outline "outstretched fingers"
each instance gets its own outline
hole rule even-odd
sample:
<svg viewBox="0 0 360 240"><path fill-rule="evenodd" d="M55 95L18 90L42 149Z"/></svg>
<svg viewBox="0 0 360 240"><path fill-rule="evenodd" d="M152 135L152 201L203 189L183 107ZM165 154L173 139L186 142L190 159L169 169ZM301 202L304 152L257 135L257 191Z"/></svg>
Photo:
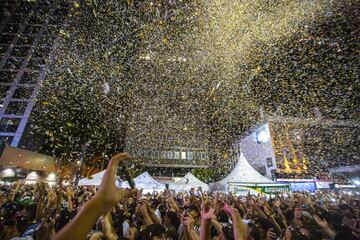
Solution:
<svg viewBox="0 0 360 240"><path fill-rule="evenodd" d="M123 153L119 153L115 155L112 157L110 162L108 165L107 170L105 173L104 178L105 182L112 181L114 183L117 170L118 164L121 162L130 158L128 154L125 152Z"/></svg>

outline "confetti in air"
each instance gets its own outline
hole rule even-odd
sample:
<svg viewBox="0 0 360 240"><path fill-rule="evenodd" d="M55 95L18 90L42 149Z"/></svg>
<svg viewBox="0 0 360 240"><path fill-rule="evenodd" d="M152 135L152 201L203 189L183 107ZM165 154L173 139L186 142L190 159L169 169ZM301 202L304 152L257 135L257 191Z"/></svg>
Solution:
<svg viewBox="0 0 360 240"><path fill-rule="evenodd" d="M359 31L354 20L358 12L355 1L314 1L310 0L298 1L285 0L277 1L244 1L208 0L115 1L98 1L75 2L68 25L59 31L59 38L55 48L54 58L40 94L32 127L46 133L48 142L47 148L62 153L69 151L80 152L84 143L91 140L88 153L102 152L109 153L125 149L130 151L140 159L151 149L170 149L175 146L209 152L214 174L223 173L231 163L224 159L233 141L253 125L262 121L258 110L262 109L267 113L280 113L285 116L304 118L313 117L313 108L318 107L327 118L355 121L359 119L358 103L359 89L358 39ZM319 160L331 146L324 141L318 149L307 148L303 150L319 171L324 167ZM359 150L348 142L346 148L354 162L359 160ZM308 139L316 138L316 127L304 130L300 123L294 128L302 128Z"/></svg>

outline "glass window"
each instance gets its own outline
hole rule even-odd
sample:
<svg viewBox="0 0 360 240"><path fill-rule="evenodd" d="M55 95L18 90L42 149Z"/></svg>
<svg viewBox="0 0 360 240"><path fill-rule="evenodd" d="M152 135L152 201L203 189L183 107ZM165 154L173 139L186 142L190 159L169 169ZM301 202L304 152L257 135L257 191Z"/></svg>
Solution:
<svg viewBox="0 0 360 240"><path fill-rule="evenodd" d="M6 144L10 145L13 139L13 136L0 136L0 144L3 146L5 146L1 144L3 144L8 143Z"/></svg>
<svg viewBox="0 0 360 240"><path fill-rule="evenodd" d="M51 52L51 48L50 48L46 45L42 46L44 45L38 45L32 56L35 57L39 58L43 58L47 56L49 52L50 53Z"/></svg>
<svg viewBox="0 0 360 240"><path fill-rule="evenodd" d="M42 24L44 20L44 17L42 15L34 14L29 21L30 24Z"/></svg>
<svg viewBox="0 0 360 240"><path fill-rule="evenodd" d="M9 35L11 34L1 34L0 37L0 42L3 44L10 44L16 35L14 34Z"/></svg>
<svg viewBox="0 0 360 240"><path fill-rule="evenodd" d="M17 129L20 123L20 120L22 119L6 118L2 118L0 122L0 131L3 132L16 132Z"/></svg>
<svg viewBox="0 0 360 240"><path fill-rule="evenodd" d="M186 159L186 152L183 152L182 150L181 155L181 159Z"/></svg>
<svg viewBox="0 0 360 240"><path fill-rule="evenodd" d="M37 34L41 29L42 25L28 25L24 31L25 34Z"/></svg>
<svg viewBox="0 0 360 240"><path fill-rule="evenodd" d="M155 152L154 150L154 155L156 159L160 158L160 152L156 150Z"/></svg>
<svg viewBox="0 0 360 240"><path fill-rule="evenodd" d="M3 83L12 83L15 79L18 72L16 71L0 71L0 82Z"/></svg>
<svg viewBox="0 0 360 240"><path fill-rule="evenodd" d="M30 48L31 47L25 46L15 46L12 51L11 54L13 56L22 57L26 57L28 52Z"/></svg>
<svg viewBox="0 0 360 240"><path fill-rule="evenodd" d="M14 24L18 24L23 21L25 16L22 14L16 14L12 15L10 19L9 18L8 23Z"/></svg>
<svg viewBox="0 0 360 240"><path fill-rule="evenodd" d="M6 96L10 88L10 86L1 86L0 84L0 101L1 103Z"/></svg>
<svg viewBox="0 0 360 240"><path fill-rule="evenodd" d="M26 35L22 35L18 40L16 43L16 45L31 45L34 41L35 37L34 39L34 36Z"/></svg>
<svg viewBox="0 0 360 240"><path fill-rule="evenodd" d="M23 59L18 58L14 57L9 57L5 62L4 66L2 67L5 69L19 69L22 64L23 60Z"/></svg>
<svg viewBox="0 0 360 240"><path fill-rule="evenodd" d="M18 87L18 89L17 87L13 96L14 99L26 99L30 98L33 92L33 88L31 87Z"/></svg>
<svg viewBox="0 0 360 240"><path fill-rule="evenodd" d="M175 151L174 154L174 159L180 159L180 153L177 151Z"/></svg>
<svg viewBox="0 0 360 240"><path fill-rule="evenodd" d="M40 70L40 68L44 67L45 61L46 60L39 58L41 59L31 59L29 63L28 64L27 68L29 68L33 70Z"/></svg>
<svg viewBox="0 0 360 240"><path fill-rule="evenodd" d="M161 157L162 159L166 159L167 157L167 152L166 151L162 151L161 153Z"/></svg>
<svg viewBox="0 0 360 240"><path fill-rule="evenodd" d="M27 102L12 102L14 101L10 102L5 112L5 114L10 115L23 115L27 106Z"/></svg>
<svg viewBox="0 0 360 240"><path fill-rule="evenodd" d="M187 152L187 158L188 160L192 160L193 158L193 152Z"/></svg>
<svg viewBox="0 0 360 240"><path fill-rule="evenodd" d="M169 159L173 159L174 158L173 154L174 156L173 151L168 151L167 154L167 158Z"/></svg>
<svg viewBox="0 0 360 240"><path fill-rule="evenodd" d="M20 83L33 84L37 82L38 81L39 73L40 72L34 71L24 71L24 73L20 80Z"/></svg>
<svg viewBox="0 0 360 240"><path fill-rule="evenodd" d="M17 33L21 25L19 24L7 24L5 28L4 28L2 32L11 33Z"/></svg>
<svg viewBox="0 0 360 240"><path fill-rule="evenodd" d="M0 46L0 54L3 54L1 55L5 54L5 53L8 49L9 45L2 45L4 46Z"/></svg>

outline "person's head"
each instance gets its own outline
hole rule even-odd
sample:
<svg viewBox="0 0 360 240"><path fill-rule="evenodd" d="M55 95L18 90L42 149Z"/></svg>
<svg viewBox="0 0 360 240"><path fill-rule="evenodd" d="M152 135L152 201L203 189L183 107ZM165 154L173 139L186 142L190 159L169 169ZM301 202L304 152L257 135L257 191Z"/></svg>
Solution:
<svg viewBox="0 0 360 240"><path fill-rule="evenodd" d="M297 231L293 231L291 235L291 240L309 240L309 237L305 234L307 234L309 233L304 230L305 229L300 230L302 229L298 229Z"/></svg>
<svg viewBox="0 0 360 240"><path fill-rule="evenodd" d="M67 211L67 209L65 209L61 211L59 217L56 222L55 224L55 228L56 232L62 229L67 223L71 221L71 220L74 216L74 213Z"/></svg>
<svg viewBox="0 0 360 240"><path fill-rule="evenodd" d="M321 240L321 235L313 226L309 225L304 225L304 226L297 228L296 227L293 231L292 229L292 240Z"/></svg>
<svg viewBox="0 0 360 240"><path fill-rule="evenodd" d="M335 240L345 240L343 239L350 240L356 240L360 239L358 238L350 231L341 231L337 233L334 239Z"/></svg>
<svg viewBox="0 0 360 240"><path fill-rule="evenodd" d="M220 240L234 240L234 235L232 226L224 226L222 229L223 235L224 235L223 239Z"/></svg>
<svg viewBox="0 0 360 240"><path fill-rule="evenodd" d="M339 211L342 216L353 216L353 212L351 208L347 205L346 204L342 204L340 205L339 206Z"/></svg>
<svg viewBox="0 0 360 240"><path fill-rule="evenodd" d="M199 219L200 215L200 210L198 206L197 208L197 206L193 204L189 206L188 209L188 214L195 220Z"/></svg>
<svg viewBox="0 0 360 240"><path fill-rule="evenodd" d="M31 205L26 205L23 209L20 214L23 216L25 216L29 218L30 219L34 219L36 216L37 205L35 204L29 204Z"/></svg>
<svg viewBox="0 0 360 240"><path fill-rule="evenodd" d="M255 224L251 223L249 223L248 226L248 240L260 240L261 238L261 233L260 231Z"/></svg>
<svg viewBox="0 0 360 240"><path fill-rule="evenodd" d="M293 210L294 210L294 219L299 220L301 219L302 213L302 207L300 205L296 205Z"/></svg>
<svg viewBox="0 0 360 240"><path fill-rule="evenodd" d="M139 232L135 226L131 226L129 229L128 234L128 239L131 240L135 240L139 238Z"/></svg>
<svg viewBox="0 0 360 240"><path fill-rule="evenodd" d="M151 224L146 227L142 235L142 239L145 240L166 240L166 229L160 224Z"/></svg>
<svg viewBox="0 0 360 240"><path fill-rule="evenodd" d="M260 232L261 234L261 236L266 236L267 233L269 229L272 229L272 232L277 233L275 234L279 235L281 234L276 231L276 227L269 219L265 218L259 218L255 220L255 224Z"/></svg>
<svg viewBox="0 0 360 240"><path fill-rule="evenodd" d="M180 224L180 221L177 216L177 214L173 211L167 211L165 215L164 222L165 226L167 226L171 225L175 227L177 230Z"/></svg>
<svg viewBox="0 0 360 240"><path fill-rule="evenodd" d="M229 217L227 213L223 210L222 210L218 212L217 216L217 220L222 223L228 223L229 221Z"/></svg>
<svg viewBox="0 0 360 240"><path fill-rule="evenodd" d="M19 229L18 229L16 220L12 219L7 219L3 222L3 226L2 233L3 239L10 239L19 235L20 233Z"/></svg>

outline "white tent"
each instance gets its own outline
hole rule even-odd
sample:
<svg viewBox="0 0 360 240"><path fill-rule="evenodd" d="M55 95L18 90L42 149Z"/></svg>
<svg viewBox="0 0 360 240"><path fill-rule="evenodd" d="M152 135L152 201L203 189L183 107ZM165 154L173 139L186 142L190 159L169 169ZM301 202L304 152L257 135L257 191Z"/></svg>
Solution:
<svg viewBox="0 0 360 240"><path fill-rule="evenodd" d="M14 170L10 168L6 169L5 169L0 172L0 178L6 178L15 177L16 175Z"/></svg>
<svg viewBox="0 0 360 240"><path fill-rule="evenodd" d="M169 184L169 188L176 191L188 191L192 188L196 188L200 187L203 189L201 190L207 191L209 190L209 186L208 185L197 178L191 173L189 171L184 177L173 183Z"/></svg>
<svg viewBox="0 0 360 240"><path fill-rule="evenodd" d="M165 184L163 184L157 181L153 178L150 175L146 170L145 172L135 178L134 179L134 183L135 181L136 188L144 190L143 191L143 193L149 193L153 192L154 188L157 191L164 190L165 188ZM124 188L129 188L129 185L127 181L123 181L121 184L121 187Z"/></svg>
<svg viewBox="0 0 360 240"><path fill-rule="evenodd" d="M272 183L272 181L259 173L251 166L245 158L243 153L241 153L240 158L237 163L235 167L228 176L227 176L223 179L217 182L211 184L211 186L212 190L219 191L227 191L229 183Z"/></svg>
<svg viewBox="0 0 360 240"><path fill-rule="evenodd" d="M100 185L106 170L106 169L102 171L95 174L88 178L84 178L80 180L79 181L78 185L81 186L98 186ZM119 177L117 177L117 181L116 182L117 186L121 186L120 183L121 181Z"/></svg>

